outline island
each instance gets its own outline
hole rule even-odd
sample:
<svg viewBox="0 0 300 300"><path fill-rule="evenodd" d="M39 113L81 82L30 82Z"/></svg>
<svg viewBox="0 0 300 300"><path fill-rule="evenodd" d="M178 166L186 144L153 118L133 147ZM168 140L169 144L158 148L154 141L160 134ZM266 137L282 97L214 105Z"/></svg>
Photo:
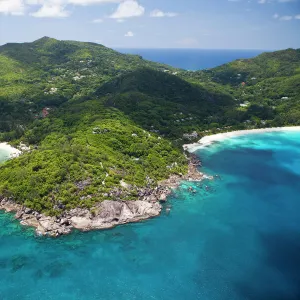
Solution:
<svg viewBox="0 0 300 300"><path fill-rule="evenodd" d="M13 157L0 165L0 209L15 213L22 224L35 227L38 234L56 236L69 233L74 228L82 230L103 229L126 223L144 220L159 215L169 194L184 180L201 180L205 177L199 170L201 162L182 145L193 144L205 136L231 131L300 125L300 96L299 78L300 49L292 49L262 54L252 59L241 59L213 69L192 72L145 60L139 56L122 54L99 44L57 40L45 37L31 43L12 43L0 46L0 116L0 141L11 145L16 149Z"/></svg>

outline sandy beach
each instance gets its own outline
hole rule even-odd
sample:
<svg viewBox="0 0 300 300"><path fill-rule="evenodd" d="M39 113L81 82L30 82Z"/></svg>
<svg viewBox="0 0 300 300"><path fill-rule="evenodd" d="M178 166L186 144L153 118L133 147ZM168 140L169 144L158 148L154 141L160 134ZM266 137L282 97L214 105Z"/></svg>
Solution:
<svg viewBox="0 0 300 300"><path fill-rule="evenodd" d="M222 133L206 136L199 140L198 143L189 144L183 145L184 150L186 150L192 153L201 148L211 145L212 143L222 141L226 139L243 135L250 134L254 134L270 132L275 132L296 131L300 131L300 126L295 126L291 127L280 127L268 128L258 129L244 130L234 131Z"/></svg>
<svg viewBox="0 0 300 300"><path fill-rule="evenodd" d="M13 147L7 143L0 143L0 149L1 153L2 151L6 153L7 153L7 155L11 158L18 157L21 153L21 151Z"/></svg>

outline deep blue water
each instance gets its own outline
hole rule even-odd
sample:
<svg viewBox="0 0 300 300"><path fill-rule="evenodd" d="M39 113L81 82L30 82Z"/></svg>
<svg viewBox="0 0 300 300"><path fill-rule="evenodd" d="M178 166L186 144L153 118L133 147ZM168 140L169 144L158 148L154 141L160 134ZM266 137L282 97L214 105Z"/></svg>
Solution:
<svg viewBox="0 0 300 300"><path fill-rule="evenodd" d="M145 59L153 61L170 65L174 67L193 71L196 70L211 68L230 62L237 59L242 59L251 58L256 56L265 51L261 50L215 50L193 49L116 49L119 51L126 54L136 54L140 55Z"/></svg>
<svg viewBox="0 0 300 300"><path fill-rule="evenodd" d="M233 138L197 151L204 164L204 171L212 175L220 175L215 180L194 184L184 182L169 200L172 207L171 213L142 223L127 225L110 230L85 233L76 232L70 235L56 239L35 237L32 229L22 227L9 215L0 213L0 300L66 299L141 300L269 300L300 300L300 132L250 134ZM190 185L198 192L192 195L188 190Z"/></svg>

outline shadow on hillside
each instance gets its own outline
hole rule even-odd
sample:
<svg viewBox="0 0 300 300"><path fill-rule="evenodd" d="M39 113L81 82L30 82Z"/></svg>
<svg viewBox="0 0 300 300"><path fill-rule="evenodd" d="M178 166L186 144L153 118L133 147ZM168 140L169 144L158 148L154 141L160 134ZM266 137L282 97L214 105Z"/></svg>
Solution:
<svg viewBox="0 0 300 300"><path fill-rule="evenodd" d="M146 68L142 68L119 77L105 84L96 90L96 95L100 97L106 97L105 105L119 109L132 119L134 122L148 130L152 128L156 129L163 134L177 136L185 130L192 129L205 122L205 119L211 116L222 116L226 107L230 107L233 103L233 99L227 95L209 92L202 86L189 83L177 76L168 73Z"/></svg>

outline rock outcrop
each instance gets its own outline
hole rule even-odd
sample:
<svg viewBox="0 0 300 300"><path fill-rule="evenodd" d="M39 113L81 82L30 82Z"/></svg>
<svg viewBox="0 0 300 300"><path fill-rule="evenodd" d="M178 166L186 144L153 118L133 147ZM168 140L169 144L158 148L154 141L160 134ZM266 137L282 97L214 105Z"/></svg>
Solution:
<svg viewBox="0 0 300 300"><path fill-rule="evenodd" d="M0 210L4 210L7 212L15 212L15 218L19 220L22 225L35 227L38 235L42 235L57 236L70 233L74 229L85 231L97 229L104 229L111 228L126 223L137 222L160 215L162 208L161 202L166 202L168 197L171 193L173 188L177 188L182 180L197 181L201 180L206 177L197 170L200 163L196 156L190 156L189 161L188 171L187 175L173 175L168 179L161 182L154 188L149 186L138 189L138 200L135 201L121 200L124 192L116 188L106 195L116 200L105 200L95 205L92 210L81 208L77 208L67 211L63 211L63 208L58 207L58 209L62 209L59 217L50 217L23 206L14 202L12 198L6 198L0 195ZM89 183L87 182L80 182L76 184L81 187Z"/></svg>
<svg viewBox="0 0 300 300"><path fill-rule="evenodd" d="M0 201L0 209L4 210L7 212L16 212L15 218L19 220L22 225L35 227L38 235L42 235L57 236L70 233L73 228L85 231L96 229L105 229L114 227L122 224L139 221L154 217L160 214L162 208L159 202L135 201L110 201L106 200L96 205L92 212L87 209L76 208L64 213L61 217L50 217L28 209L18 204L14 203L12 199L2 198Z"/></svg>

